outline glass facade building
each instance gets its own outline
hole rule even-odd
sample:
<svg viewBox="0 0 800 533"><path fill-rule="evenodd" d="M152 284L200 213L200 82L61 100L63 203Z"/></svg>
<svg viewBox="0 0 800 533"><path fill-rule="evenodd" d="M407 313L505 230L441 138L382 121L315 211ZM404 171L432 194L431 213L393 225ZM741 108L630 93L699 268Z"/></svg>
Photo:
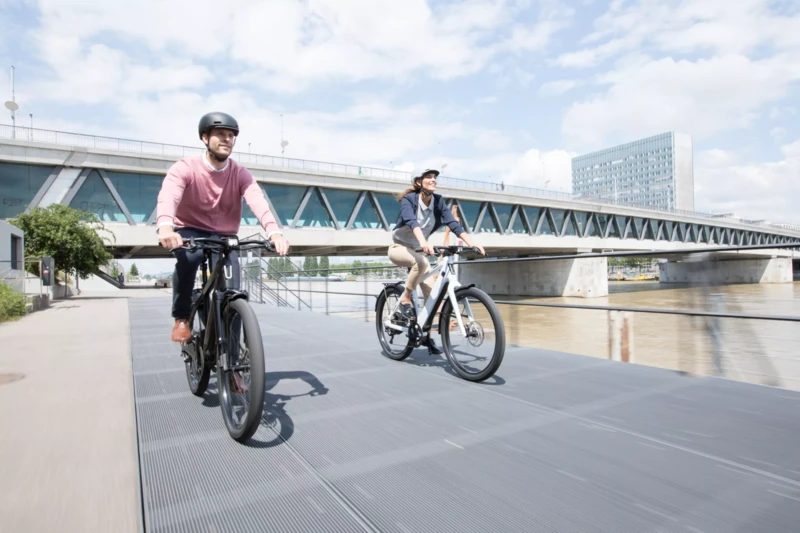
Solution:
<svg viewBox="0 0 800 533"><path fill-rule="evenodd" d="M694 211L693 153L691 137L686 134L669 132L572 158L572 180L573 194L577 199L582 197L599 198L619 204L666 210Z"/></svg>

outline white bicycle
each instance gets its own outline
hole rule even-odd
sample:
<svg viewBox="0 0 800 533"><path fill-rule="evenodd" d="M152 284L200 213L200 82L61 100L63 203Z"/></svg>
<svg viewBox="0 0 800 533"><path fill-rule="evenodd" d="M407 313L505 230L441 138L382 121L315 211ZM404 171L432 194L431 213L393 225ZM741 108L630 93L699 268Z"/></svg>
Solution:
<svg viewBox="0 0 800 533"><path fill-rule="evenodd" d="M386 283L376 302L376 326L379 340L386 356L397 361L403 360L431 334L435 317L439 313L438 330L442 340L442 349L455 372L463 379L475 382L483 381L493 376L501 364L505 350L505 335L503 319L496 305L488 295L473 284L462 286L457 278L454 262L462 251L478 251L474 248L460 246L434 247L435 254L442 257L441 261L422 277L420 281L438 275L430 295L424 307L417 303L424 301L420 286L412 294L412 306L414 317L410 320L402 316L399 310L400 298L405 289L403 282Z"/></svg>

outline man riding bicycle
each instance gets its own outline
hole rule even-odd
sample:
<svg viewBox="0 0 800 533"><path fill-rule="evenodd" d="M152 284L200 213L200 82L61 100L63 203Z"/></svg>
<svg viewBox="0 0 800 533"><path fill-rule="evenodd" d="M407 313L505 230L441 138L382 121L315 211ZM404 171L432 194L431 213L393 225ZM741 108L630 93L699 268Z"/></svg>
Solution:
<svg viewBox="0 0 800 533"><path fill-rule="evenodd" d="M417 288L420 278L430 270L430 265L426 256L414 250L419 247L427 254L434 255L434 248L426 239L445 223L454 234L469 246L478 248L481 254L486 255L483 247L475 244L447 207L443 196L435 193L439 171L435 170L427 170L419 176L413 178L412 185L396 197L401 203L400 213L392 233L393 244L388 249L388 257L395 265L410 268L403 295L400 299L399 311L404 318L412 319L414 315L411 299L412 292ZM430 277L421 283L425 300L427 300L433 288L433 278ZM442 354L429 335L424 344L428 347L430 354Z"/></svg>
<svg viewBox="0 0 800 533"><path fill-rule="evenodd" d="M167 249L179 248L185 239L200 237L220 238L239 234L242 213L242 198L246 201L278 253L285 256L290 246L284 238L261 189L250 171L229 157L240 130L237 121L229 115L221 112L212 112L203 116L199 122L198 133L207 150L203 155L182 158L171 166L164 179L158 197L156 221L159 243ZM202 249L192 252L182 249L175 252L176 262L173 278L173 295L172 316L175 320L171 336L173 342L186 342L192 337L188 322L191 308L191 296L199 266L203 258ZM238 287L240 274L237 254L232 251L227 267L232 270L228 287Z"/></svg>

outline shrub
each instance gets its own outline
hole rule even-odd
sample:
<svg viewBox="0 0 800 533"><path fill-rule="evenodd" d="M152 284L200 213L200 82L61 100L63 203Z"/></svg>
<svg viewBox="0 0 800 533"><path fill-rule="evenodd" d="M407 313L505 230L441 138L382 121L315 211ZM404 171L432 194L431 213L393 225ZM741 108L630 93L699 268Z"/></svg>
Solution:
<svg viewBox="0 0 800 533"><path fill-rule="evenodd" d="M4 322L14 318L20 317L26 315L26 306L25 297L21 294L16 292L6 283L0 281L0 322Z"/></svg>

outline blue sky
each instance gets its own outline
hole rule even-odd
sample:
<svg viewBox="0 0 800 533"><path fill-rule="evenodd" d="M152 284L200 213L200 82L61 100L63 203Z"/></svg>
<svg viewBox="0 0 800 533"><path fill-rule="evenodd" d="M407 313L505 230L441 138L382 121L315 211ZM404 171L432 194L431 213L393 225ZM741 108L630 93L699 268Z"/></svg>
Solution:
<svg viewBox="0 0 800 533"><path fill-rule="evenodd" d="M0 83L10 98L9 67L15 65L19 122L27 124L31 112L38 127L198 146L195 127L200 114L215 108L234 113L243 129L238 148L269 154L280 154L280 114L284 113L287 156L416 170L446 163L448 175L570 191L570 157L588 151L675 129L694 137L696 209L800 224L797 202L800 197L800 93L800 6L787 0L624 1L476 0L457 2L434 0L241 0L234 2L195 0L88 1L84 0L0 0Z"/></svg>

